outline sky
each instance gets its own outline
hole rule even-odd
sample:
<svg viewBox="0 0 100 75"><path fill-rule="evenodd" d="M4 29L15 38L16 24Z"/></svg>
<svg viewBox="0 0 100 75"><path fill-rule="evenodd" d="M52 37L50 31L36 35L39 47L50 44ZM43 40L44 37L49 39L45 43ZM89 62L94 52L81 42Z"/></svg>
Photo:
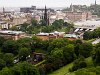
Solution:
<svg viewBox="0 0 100 75"><path fill-rule="evenodd" d="M0 7L29 7L33 5L37 6L38 7L44 7L46 5L48 7L66 7L70 6L71 2L73 4L77 4L88 5L92 4L96 1L94 0L0 0ZM97 4L100 4L100 0L97 0Z"/></svg>

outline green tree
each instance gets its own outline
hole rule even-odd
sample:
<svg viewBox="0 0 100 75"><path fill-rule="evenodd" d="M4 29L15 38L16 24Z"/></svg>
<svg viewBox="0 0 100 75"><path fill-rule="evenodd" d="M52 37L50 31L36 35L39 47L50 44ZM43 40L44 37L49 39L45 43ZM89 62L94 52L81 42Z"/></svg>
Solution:
<svg viewBox="0 0 100 75"><path fill-rule="evenodd" d="M79 54L85 57L89 57L91 52L93 49L93 45L90 43L84 43L80 45L79 48Z"/></svg>
<svg viewBox="0 0 100 75"><path fill-rule="evenodd" d="M60 20L56 20L51 24L56 28L54 29L62 28L64 22L61 18Z"/></svg>
<svg viewBox="0 0 100 75"><path fill-rule="evenodd" d="M25 61L26 60L26 56L27 58L30 54L30 50L28 50L28 49L24 47L25 48L22 48L20 49L18 55L19 53L19 56L20 60Z"/></svg>
<svg viewBox="0 0 100 75"><path fill-rule="evenodd" d="M25 47L29 49L30 51L31 49L32 39L30 38L22 38L18 40L17 41L20 47L21 48Z"/></svg>
<svg viewBox="0 0 100 75"><path fill-rule="evenodd" d="M15 56L11 53L7 53L3 55L5 56L3 58L6 63L6 64L8 67L13 65L14 57Z"/></svg>
<svg viewBox="0 0 100 75"><path fill-rule="evenodd" d="M2 48L2 52L6 53L10 53L17 54L18 53L18 49L19 47L17 42L13 40L8 40L4 42Z"/></svg>
<svg viewBox="0 0 100 75"><path fill-rule="evenodd" d="M75 71L79 69L87 67L87 63L85 61L84 57L80 56L80 58L76 59L73 64L73 67L69 70L71 71Z"/></svg>
<svg viewBox="0 0 100 75"><path fill-rule="evenodd" d="M40 75L38 69L33 65L27 62L21 62L23 63L19 63L14 66L15 67L7 68L7 67L2 69L0 72L0 75Z"/></svg>
<svg viewBox="0 0 100 75"><path fill-rule="evenodd" d="M63 50L61 49L55 48L55 49L51 51L51 55L52 55L57 59L62 59L63 57Z"/></svg>
<svg viewBox="0 0 100 75"><path fill-rule="evenodd" d="M58 38L60 39L55 39L51 40L51 42L49 44L48 51L50 51L54 49L55 48L62 48L69 44L69 41L67 39L63 38Z"/></svg>
<svg viewBox="0 0 100 75"><path fill-rule="evenodd" d="M74 45L72 44L68 44L70 45L65 46L63 50L63 56L64 54L63 58L64 56L64 61L66 61L68 63L72 62L76 57L74 51Z"/></svg>
<svg viewBox="0 0 100 75"><path fill-rule="evenodd" d="M93 38L93 33L90 31L88 31L84 33L83 38L84 40L88 40Z"/></svg>
<svg viewBox="0 0 100 75"><path fill-rule="evenodd" d="M33 51L34 53L35 49L43 48L41 47L43 47L42 42L42 40L35 36L33 36L32 39L33 40L32 43L31 48Z"/></svg>
<svg viewBox="0 0 100 75"><path fill-rule="evenodd" d="M32 18L31 24L32 22L32 26L37 26L38 25L37 20L33 19Z"/></svg>
<svg viewBox="0 0 100 75"><path fill-rule="evenodd" d="M49 33L53 31L54 31L54 30L53 26L43 26L41 30L43 32Z"/></svg>
<svg viewBox="0 0 100 75"><path fill-rule="evenodd" d="M10 69L6 67L7 68L2 68L4 69L0 71L0 75L13 75L11 70Z"/></svg>
<svg viewBox="0 0 100 75"><path fill-rule="evenodd" d="M4 55L4 54L0 52L0 59L3 59Z"/></svg>
<svg viewBox="0 0 100 75"><path fill-rule="evenodd" d="M0 48L1 48L3 44L6 40L5 41L4 37L0 36L0 40L1 38L0 43Z"/></svg>
<svg viewBox="0 0 100 75"><path fill-rule="evenodd" d="M39 22L41 26L46 26L45 20L41 19L43 20L39 20L41 21Z"/></svg>
<svg viewBox="0 0 100 75"><path fill-rule="evenodd" d="M83 44L82 40L79 39L75 41L75 44L74 51L77 57L79 56L80 45Z"/></svg>
<svg viewBox="0 0 100 75"><path fill-rule="evenodd" d="M2 59L0 59L0 69L1 71L3 67L4 68L6 66L6 62Z"/></svg>
<svg viewBox="0 0 100 75"><path fill-rule="evenodd" d="M79 52L80 48L80 44L76 44L74 50L75 53L77 57L78 57L80 53Z"/></svg>
<svg viewBox="0 0 100 75"><path fill-rule="evenodd" d="M75 44L82 44L83 43L82 40L78 39L75 41Z"/></svg>
<svg viewBox="0 0 100 75"><path fill-rule="evenodd" d="M53 61L54 59L53 64L53 69L55 70L62 66L63 66L63 50L61 49L55 48L55 49L51 51L51 56L53 56ZM55 60L56 60L56 61L55 62ZM56 65L57 64L59 65Z"/></svg>
<svg viewBox="0 0 100 75"><path fill-rule="evenodd" d="M100 65L100 47L98 47L98 49L97 47L93 56L93 59L96 65Z"/></svg>
<svg viewBox="0 0 100 75"><path fill-rule="evenodd" d="M34 65L30 64L27 62L22 62L24 63L19 63L16 65L11 69L13 74L14 75L40 75L39 72Z"/></svg>
<svg viewBox="0 0 100 75"><path fill-rule="evenodd" d="M20 29L18 29L24 32L27 32L27 29L29 25L28 23L24 23L20 25Z"/></svg>
<svg viewBox="0 0 100 75"><path fill-rule="evenodd" d="M100 75L100 66L96 66L96 74L99 75Z"/></svg>

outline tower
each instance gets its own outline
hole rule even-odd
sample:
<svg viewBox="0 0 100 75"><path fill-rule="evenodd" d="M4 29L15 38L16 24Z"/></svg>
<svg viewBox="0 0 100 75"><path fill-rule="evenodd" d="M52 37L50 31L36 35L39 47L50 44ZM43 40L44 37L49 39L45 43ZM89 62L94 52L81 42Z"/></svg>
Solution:
<svg viewBox="0 0 100 75"><path fill-rule="evenodd" d="M72 3L71 3L70 8L72 13L74 11Z"/></svg>
<svg viewBox="0 0 100 75"><path fill-rule="evenodd" d="M95 1L95 5L97 5L96 0Z"/></svg>
<svg viewBox="0 0 100 75"><path fill-rule="evenodd" d="M96 7L97 9L97 4L96 0L95 1L94 10L96 14L97 10Z"/></svg>
<svg viewBox="0 0 100 75"><path fill-rule="evenodd" d="M5 13L5 8L3 6L3 13Z"/></svg>
<svg viewBox="0 0 100 75"><path fill-rule="evenodd" d="M49 25L49 19L48 21L49 17L48 19L48 14L46 6L45 5L44 14L44 19L45 25Z"/></svg>

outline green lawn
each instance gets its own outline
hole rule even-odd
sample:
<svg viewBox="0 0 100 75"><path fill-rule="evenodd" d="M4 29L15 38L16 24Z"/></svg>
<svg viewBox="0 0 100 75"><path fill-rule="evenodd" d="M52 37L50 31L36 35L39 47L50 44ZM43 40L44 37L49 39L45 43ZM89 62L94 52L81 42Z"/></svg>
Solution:
<svg viewBox="0 0 100 75"><path fill-rule="evenodd" d="M69 71L69 67L70 69L73 65L73 63L69 64L55 71L50 74L47 75L75 75L75 73L74 72L70 73L69 73L68 69ZM93 62L91 57L89 57L85 59L88 65L88 67L93 66Z"/></svg>
<svg viewBox="0 0 100 75"><path fill-rule="evenodd" d="M83 40L86 42L91 43L97 39L91 39L89 40Z"/></svg>
<svg viewBox="0 0 100 75"><path fill-rule="evenodd" d="M50 74L47 75L76 75L73 73L69 73L68 69L69 71L69 67L70 69L73 65L73 63L69 64L55 71Z"/></svg>

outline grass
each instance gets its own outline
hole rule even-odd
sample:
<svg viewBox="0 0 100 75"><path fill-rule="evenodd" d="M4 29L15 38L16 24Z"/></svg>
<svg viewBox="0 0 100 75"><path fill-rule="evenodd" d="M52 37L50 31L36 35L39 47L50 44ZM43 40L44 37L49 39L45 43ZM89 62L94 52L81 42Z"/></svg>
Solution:
<svg viewBox="0 0 100 75"><path fill-rule="evenodd" d="M69 67L70 69L73 65L73 63L71 63L55 71L50 74L47 75L75 75L73 71L73 73L69 73Z"/></svg>
<svg viewBox="0 0 100 75"><path fill-rule="evenodd" d="M73 66L73 63L71 63L67 65L53 72L47 75L75 75L75 72L71 72L70 74L69 69L70 68ZM88 67L94 66L93 65L92 57L89 57L85 59L88 65Z"/></svg>
<svg viewBox="0 0 100 75"><path fill-rule="evenodd" d="M85 40L85 42L91 43L97 39L91 39L89 40Z"/></svg>

